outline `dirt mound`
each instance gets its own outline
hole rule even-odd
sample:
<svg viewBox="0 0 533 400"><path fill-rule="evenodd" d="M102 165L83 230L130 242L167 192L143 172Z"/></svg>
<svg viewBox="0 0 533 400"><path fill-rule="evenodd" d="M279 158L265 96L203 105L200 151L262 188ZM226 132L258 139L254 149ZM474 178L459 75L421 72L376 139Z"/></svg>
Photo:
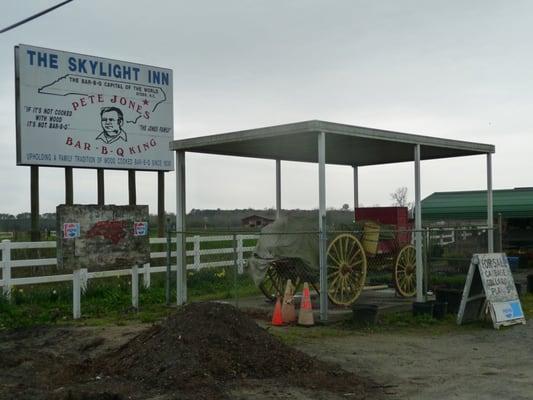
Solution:
<svg viewBox="0 0 533 400"><path fill-rule="evenodd" d="M153 388L157 387L166 393L171 387L183 395L195 395L190 398L226 398L225 391L231 384L243 379L278 379L291 385L314 389L350 393L353 398L366 398L366 385L356 376L343 370L336 366L321 362L285 345L236 308L222 303L193 303L182 308L161 323L152 327L131 340L116 351L103 357L96 363L105 375L133 380Z"/></svg>

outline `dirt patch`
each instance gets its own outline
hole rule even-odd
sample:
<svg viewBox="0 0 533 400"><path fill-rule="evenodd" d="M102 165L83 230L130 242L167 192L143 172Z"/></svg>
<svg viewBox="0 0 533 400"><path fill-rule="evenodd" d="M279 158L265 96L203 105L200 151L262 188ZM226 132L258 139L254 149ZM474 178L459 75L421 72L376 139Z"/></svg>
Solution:
<svg viewBox="0 0 533 400"><path fill-rule="evenodd" d="M279 398L304 399L354 399L379 398L381 394L368 380L364 380L354 373L345 371L333 363L325 363L283 344L243 313L231 306L217 303L195 303L182 308L161 323L150 326L142 325L129 326L41 328L0 333L0 399L86 400L101 399L151 399L155 400L178 399L251 399L258 400Z"/></svg>
<svg viewBox="0 0 533 400"><path fill-rule="evenodd" d="M78 383L84 381L90 381L92 377L82 372L93 358L116 348L138 334L140 330L145 328L141 326L131 326L129 327L36 327L28 329L21 329L0 333L0 399L35 399L66 398L71 387L78 393Z"/></svg>
<svg viewBox="0 0 533 400"><path fill-rule="evenodd" d="M222 399L227 398L227 388L242 380L255 379L278 379L288 385L341 393L351 393L352 398L364 399L370 391L365 382L353 373L349 373L332 364L322 362L284 344L260 327L247 316L232 306L219 303L194 303L183 308L160 324L152 327L127 343L112 354L104 356L95 363L106 376L121 377L165 390L178 389L182 396L191 398Z"/></svg>
<svg viewBox="0 0 533 400"><path fill-rule="evenodd" d="M533 348L533 321L528 320L526 326L520 325L494 330L490 325L486 328L472 329L467 326L462 326L451 332L444 334L435 334L425 333L422 329L417 332L358 334L342 337L329 337L325 340L321 339L310 339L301 344L299 348L324 360L334 361L345 369L367 374L382 384L382 388L388 400L447 400L451 399L472 400L498 400L502 399L529 400L533 398L533 375L531 371L531 353L529 349Z"/></svg>

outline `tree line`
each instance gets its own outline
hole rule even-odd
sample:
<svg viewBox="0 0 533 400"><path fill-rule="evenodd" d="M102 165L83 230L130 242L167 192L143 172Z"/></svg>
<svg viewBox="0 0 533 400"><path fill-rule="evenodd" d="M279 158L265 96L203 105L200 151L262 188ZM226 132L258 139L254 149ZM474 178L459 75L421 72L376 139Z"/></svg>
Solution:
<svg viewBox="0 0 533 400"><path fill-rule="evenodd" d="M243 219L255 215L275 220L276 210L272 208L264 209L257 209L249 208L247 209L235 209L231 210L213 209L192 209L186 216L186 223L187 229L198 230L234 230L243 228ZM25 212L16 215L0 213L0 232L29 232L31 228L31 213ZM351 224L353 220L353 210L349 210L346 206L339 209L328 209L328 225L335 227L339 229L343 226ZM47 232L57 230L56 213L42 213L39 218L40 232ZM283 213L305 219L316 220L318 217L318 210L304 210L297 209L293 210L283 210ZM175 213L167 213L166 216L172 228L175 226ZM157 215L150 215L149 224L154 230L157 225Z"/></svg>

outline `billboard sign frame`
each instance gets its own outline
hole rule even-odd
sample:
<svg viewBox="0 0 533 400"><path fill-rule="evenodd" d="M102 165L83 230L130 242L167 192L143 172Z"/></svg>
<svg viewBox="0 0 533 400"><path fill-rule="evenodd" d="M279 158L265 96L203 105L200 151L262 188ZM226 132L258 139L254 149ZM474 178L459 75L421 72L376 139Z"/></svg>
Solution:
<svg viewBox="0 0 533 400"><path fill-rule="evenodd" d="M157 171L174 171L174 159L168 145L173 139L173 73L171 69L21 44L15 47L16 143L18 165L106 169Z"/></svg>

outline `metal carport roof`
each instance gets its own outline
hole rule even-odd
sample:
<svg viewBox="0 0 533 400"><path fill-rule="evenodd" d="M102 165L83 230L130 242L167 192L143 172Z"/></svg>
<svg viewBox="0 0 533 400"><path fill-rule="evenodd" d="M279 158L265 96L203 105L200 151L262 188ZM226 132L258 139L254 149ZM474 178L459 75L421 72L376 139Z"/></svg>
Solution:
<svg viewBox="0 0 533 400"><path fill-rule="evenodd" d="M326 183L325 164L336 164L352 166L354 173L354 206L358 205L358 166L414 161L415 195L415 228L414 232L416 252L416 296L418 303L425 300L423 289L422 225L420 201L420 160L434 159L475 155L487 155L487 222L489 231L488 246L489 253L493 251L492 174L492 166L491 155L496 149L491 145L424 136L348 125L314 120L295 123L208 136L177 140L170 143L170 149L176 151L176 227L180 238L177 242L176 252L178 261L177 285L179 289L177 293L178 305L186 301L186 277L185 216L185 152L193 152L267 159L276 160L276 208L279 214L281 210L281 160L287 161L318 162L319 222L319 236L318 241L320 264L320 318L327 321L327 269L326 264L327 238L326 215Z"/></svg>
<svg viewBox="0 0 533 400"><path fill-rule="evenodd" d="M315 120L308 121L193 138L172 141L170 145L171 150L236 156L309 162L317 162L318 147L316 135L321 132L326 133L326 163L331 164L361 166L413 161L413 146L419 144L421 148L421 160L494 153L494 146L485 144L431 137Z"/></svg>

